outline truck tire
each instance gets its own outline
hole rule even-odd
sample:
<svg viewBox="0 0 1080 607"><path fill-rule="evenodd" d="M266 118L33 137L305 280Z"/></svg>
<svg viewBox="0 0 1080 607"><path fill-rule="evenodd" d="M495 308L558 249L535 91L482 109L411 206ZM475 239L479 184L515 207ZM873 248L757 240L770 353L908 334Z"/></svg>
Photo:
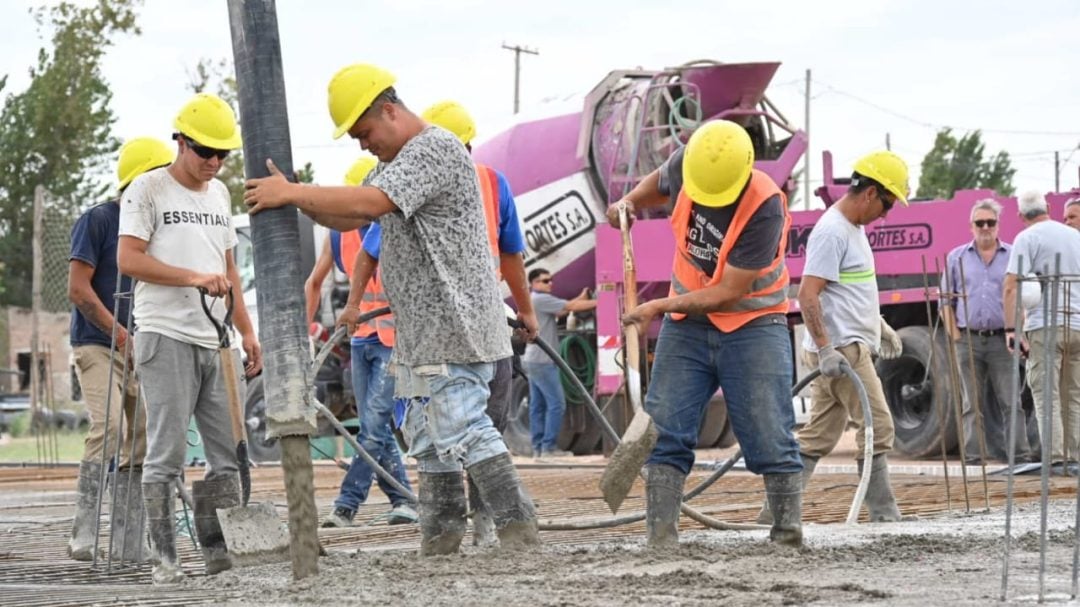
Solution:
<svg viewBox="0 0 1080 607"><path fill-rule="evenodd" d="M722 395L718 394L708 401L699 429L697 447L702 449L715 448L722 437L728 419L725 400Z"/></svg>
<svg viewBox="0 0 1080 607"><path fill-rule="evenodd" d="M503 439L512 454L520 456L527 456L532 454L528 401L529 401L529 386L527 378L523 375L517 374L513 380L509 410L507 412L507 424L503 434Z"/></svg>
<svg viewBox="0 0 1080 607"><path fill-rule="evenodd" d="M959 392L951 387L947 345L944 341L945 335L941 331L932 342L930 328L922 325L902 327L897 331L903 343L903 355L896 360L878 360L877 371L883 385L885 396L893 417L895 429L895 450L910 457L928 457L940 454L942 439L950 452L957 446L952 396ZM943 432L940 416L942 409L945 413L945 427ZM929 374L925 373L929 365Z"/></svg>
<svg viewBox="0 0 1080 607"><path fill-rule="evenodd" d="M266 438L267 423L265 413L265 402L263 376L260 375L248 381L245 405L245 419L247 435L247 446L250 459L257 463L281 461L280 446L277 439L270 439Z"/></svg>

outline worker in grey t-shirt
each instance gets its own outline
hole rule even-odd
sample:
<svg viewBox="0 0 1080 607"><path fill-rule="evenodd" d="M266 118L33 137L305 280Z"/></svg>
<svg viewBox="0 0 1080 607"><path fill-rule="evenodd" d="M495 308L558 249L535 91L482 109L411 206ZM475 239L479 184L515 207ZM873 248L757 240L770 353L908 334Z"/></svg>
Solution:
<svg viewBox="0 0 1080 607"><path fill-rule="evenodd" d="M523 365L530 384L529 409L533 453L535 458L565 456L571 453L558 450L556 444L565 408L565 396L562 387L559 369L537 345L529 344L522 359ZM587 288L576 298L567 301L552 295L552 275L545 269L538 268L531 270L528 277L532 293L533 307L537 316L539 327L539 338L557 348L557 318L572 312L588 311L596 308L596 301L589 298Z"/></svg>

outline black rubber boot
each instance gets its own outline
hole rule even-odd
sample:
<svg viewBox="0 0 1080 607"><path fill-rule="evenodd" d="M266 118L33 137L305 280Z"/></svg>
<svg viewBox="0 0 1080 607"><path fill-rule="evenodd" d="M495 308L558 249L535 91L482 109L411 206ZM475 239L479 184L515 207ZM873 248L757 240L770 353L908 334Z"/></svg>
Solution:
<svg viewBox="0 0 1080 607"><path fill-rule="evenodd" d="M865 497L864 503L868 510L870 522L897 522L902 520L891 486L888 469L887 455L883 453L872 456L871 473ZM859 459L858 466L860 478L863 470L864 461Z"/></svg>
<svg viewBox="0 0 1080 607"><path fill-rule="evenodd" d="M764 474L764 482L766 490L766 497L773 515L772 527L770 531L770 540L775 543L788 546L798 547L802 546L801 507L801 499L804 480L809 478L802 473L789 473L785 474Z"/></svg>
<svg viewBox="0 0 1080 607"><path fill-rule="evenodd" d="M420 556L431 556L457 553L466 529L466 501L464 484L461 472L438 473L419 472L419 519L421 534Z"/></svg>
<svg viewBox="0 0 1080 607"><path fill-rule="evenodd" d="M175 537L176 533L174 515L174 483L144 483L142 487L147 524L149 531L153 556L158 561L151 572L154 585L178 583L184 579L185 575L180 568L176 550Z"/></svg>
<svg viewBox="0 0 1080 607"><path fill-rule="evenodd" d="M815 457L800 454L803 463L802 480L801 488L805 490L813 474L819 459ZM773 525L773 516L766 496L756 521L758 524L769 525Z"/></svg>
<svg viewBox="0 0 1080 607"><path fill-rule="evenodd" d="M148 561L150 553L146 533L146 516L143 500L141 479L142 473L141 467L120 470L112 475L115 486L114 506L111 517L111 554L113 562L126 562L143 563Z"/></svg>
<svg viewBox="0 0 1080 607"><path fill-rule="evenodd" d="M76 507L71 534L67 550L70 558L81 561L93 561L93 551L97 529L96 515L100 490L100 479L101 467L98 462L81 461L77 489Z"/></svg>
<svg viewBox="0 0 1080 607"><path fill-rule="evenodd" d="M480 497L479 489L476 483L467 474L468 498L468 504L472 515L473 527L472 542L473 546L487 547L494 546L498 544L494 521L490 511Z"/></svg>
<svg viewBox="0 0 1080 607"><path fill-rule="evenodd" d="M490 510L500 547L507 550L523 550L540 545L535 509L531 498L527 493L518 476L509 453L503 453L477 463L468 468L468 475L477 486L481 500Z"/></svg>
<svg viewBox="0 0 1080 607"><path fill-rule="evenodd" d="M673 548L678 546L678 521L686 475L674 467L660 464L645 466L646 512L647 545L651 548Z"/></svg>
<svg viewBox="0 0 1080 607"><path fill-rule="evenodd" d="M203 556L207 575L213 575L232 568L233 564L228 551L217 513L218 509L232 508L241 505L240 492L237 477L230 477L212 480L194 481L192 489L196 533Z"/></svg>

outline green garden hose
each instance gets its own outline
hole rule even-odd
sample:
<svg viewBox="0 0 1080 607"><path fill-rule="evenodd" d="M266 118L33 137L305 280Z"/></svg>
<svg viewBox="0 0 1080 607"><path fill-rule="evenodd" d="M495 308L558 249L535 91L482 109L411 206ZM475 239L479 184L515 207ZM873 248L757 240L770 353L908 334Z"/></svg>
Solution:
<svg viewBox="0 0 1080 607"><path fill-rule="evenodd" d="M563 338L559 346L560 357L564 360L591 395L596 375L596 356L592 346L585 338L578 334L572 333ZM559 372L567 404L584 405L586 395L582 395L572 380L563 372Z"/></svg>

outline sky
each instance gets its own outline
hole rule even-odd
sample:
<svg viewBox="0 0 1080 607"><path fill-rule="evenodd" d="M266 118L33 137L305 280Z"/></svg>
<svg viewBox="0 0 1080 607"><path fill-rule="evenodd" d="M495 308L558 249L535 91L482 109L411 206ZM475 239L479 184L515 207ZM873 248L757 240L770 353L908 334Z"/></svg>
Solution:
<svg viewBox="0 0 1080 607"><path fill-rule="evenodd" d="M360 150L347 137L335 142L326 106L326 85L337 69L354 62L376 63L397 74L399 96L417 112L438 100L454 99L468 107L478 124L477 144L513 123L514 56L502 44L521 44L540 53L521 57L522 118L577 111L582 96L612 70L641 67L653 70L702 58L727 62L776 61L783 62L766 94L794 126L805 128L805 72L811 69L810 134L812 183L821 181L821 151L831 150L840 175L863 153L884 147L886 138L912 169L911 189L917 186L918 167L938 128L982 129L988 153L1006 150L1012 155L1017 189L1054 190L1054 150L1060 154L1062 190L1080 185L1080 46L1072 43L1080 29L1080 2L1065 0L959 2L847 0L744 2L684 0L674 5L646 0L612 2L483 0L396 0L392 2L277 0L294 166L313 162L317 182L337 184ZM138 12L142 35L120 37L109 50L102 68L114 94L115 134L122 139L150 134L167 140L175 113L189 96L189 73L200 59L232 58L227 0L149 0ZM23 90L42 40L27 10L43 2L0 0L0 75L9 74L8 91Z"/></svg>

